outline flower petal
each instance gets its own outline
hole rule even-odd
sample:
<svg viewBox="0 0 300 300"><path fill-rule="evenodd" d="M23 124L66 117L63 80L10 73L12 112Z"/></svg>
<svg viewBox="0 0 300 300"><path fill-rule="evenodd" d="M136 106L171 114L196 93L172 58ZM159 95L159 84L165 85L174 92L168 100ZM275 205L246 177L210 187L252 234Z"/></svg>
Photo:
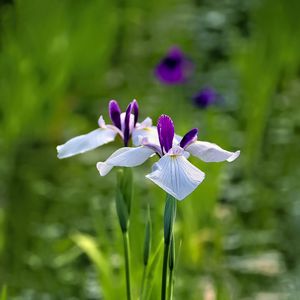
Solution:
<svg viewBox="0 0 300 300"><path fill-rule="evenodd" d="M101 176L104 176L111 171L112 168L116 166L125 167L134 167L140 165L146 161L151 155L155 153L155 151L149 148L142 146L136 148L130 147L124 147L119 149L115 152L104 162L98 162L97 164L97 168Z"/></svg>
<svg viewBox="0 0 300 300"><path fill-rule="evenodd" d="M197 128L193 128L193 129L186 133L180 142L180 146L181 148L185 148L190 144L196 141L197 141L198 130Z"/></svg>
<svg viewBox="0 0 300 300"><path fill-rule="evenodd" d="M138 127L133 130L132 137L132 141L135 146L139 146L141 145L143 140L147 139L148 143L155 144L156 144L160 149L158 136L157 129L155 126L150 126L152 127L141 127L143 128Z"/></svg>
<svg viewBox="0 0 300 300"><path fill-rule="evenodd" d="M235 160L240 154L240 151L233 152L227 151L223 149L217 145L212 143L201 141L196 141L188 146L186 149L190 154L199 158L205 162L219 162L227 160L225 161L231 162Z"/></svg>
<svg viewBox="0 0 300 300"><path fill-rule="evenodd" d="M137 102L135 98L132 102L132 108L134 116L134 126L135 126L138 120L139 112L139 107Z"/></svg>
<svg viewBox="0 0 300 300"><path fill-rule="evenodd" d="M120 117L121 111L117 101L115 100L111 100L109 103L109 115L111 120L116 127L121 130L121 121Z"/></svg>
<svg viewBox="0 0 300 300"><path fill-rule="evenodd" d="M157 125L158 135L161 147L163 152L167 153L172 147L173 145L174 133L175 135L174 129L174 125L172 120L169 116L165 115L161 115L158 120Z"/></svg>
<svg viewBox="0 0 300 300"><path fill-rule="evenodd" d="M124 124L124 145L127 146L130 137L131 129L130 123L132 114L131 114L133 107L132 101L128 106L126 110ZM134 125L133 123L133 125L132 128Z"/></svg>
<svg viewBox="0 0 300 300"><path fill-rule="evenodd" d="M64 144L57 146L58 158L62 159L82 153L83 153L96 148L104 144L111 142L115 139L117 132L112 129L108 128L99 128L87 134L78 136L71 139Z"/></svg>
<svg viewBox="0 0 300 300"><path fill-rule="evenodd" d="M195 190L198 185L204 180L205 174L189 162L185 157L181 155L177 156L169 155L164 155L158 162L154 164L152 173L145 176L177 199L182 200Z"/></svg>

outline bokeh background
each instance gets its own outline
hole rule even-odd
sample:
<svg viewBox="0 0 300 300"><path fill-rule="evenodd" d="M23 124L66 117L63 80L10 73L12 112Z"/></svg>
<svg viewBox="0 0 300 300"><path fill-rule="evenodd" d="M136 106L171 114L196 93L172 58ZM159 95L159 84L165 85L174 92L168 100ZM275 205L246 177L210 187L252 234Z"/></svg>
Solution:
<svg viewBox="0 0 300 300"><path fill-rule="evenodd" d="M300 104L300 2L296 0L162 0L158 1L120 0L15 0L0 2L0 275L0 287L6 285L9 299L67 300L84 299L125 299L122 242L115 211L114 192L116 177L115 171L101 179L94 164L108 157L122 142L113 143L88 153L64 160L57 160L55 147L72 137L95 129L100 112L108 120L107 106L109 99L117 99L124 108L135 97L139 102L142 118L150 115L155 122L161 113L169 114L175 121L177 134L183 134L192 127L199 127L199 138L214 142L229 150L241 149L241 157L233 163L205 164L196 159L192 161L207 174L206 179L192 195L179 203L176 227L177 245L181 244L176 271L174 299L252 299L261 300L300 299L300 251ZM151 208L153 227L153 254L162 237L164 192L144 178L154 160L134 169L135 189L130 232L133 264L134 292L136 299L141 281L143 242L148 203ZM177 45L195 64L195 72L184 85L165 85L154 77L154 68L170 47ZM204 86L213 87L220 95L219 101L204 109L195 106L191 97ZM154 276L151 300L160 298L160 264Z"/></svg>

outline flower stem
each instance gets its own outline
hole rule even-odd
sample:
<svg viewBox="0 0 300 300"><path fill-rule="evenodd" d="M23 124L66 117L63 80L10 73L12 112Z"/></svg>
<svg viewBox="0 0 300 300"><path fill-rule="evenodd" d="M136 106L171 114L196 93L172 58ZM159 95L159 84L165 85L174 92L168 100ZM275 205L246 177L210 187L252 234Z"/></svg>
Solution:
<svg viewBox="0 0 300 300"><path fill-rule="evenodd" d="M173 226L176 214L176 202L177 200L173 197L171 195L167 194L167 196L164 214L164 252L163 261L162 278L161 299L161 300L165 300L166 298L167 282L167 278L168 262L171 239L173 232Z"/></svg>
<svg viewBox="0 0 300 300"><path fill-rule="evenodd" d="M162 283L161 296L161 300L165 300L166 298L166 294L167 276L168 259L169 251L169 244L166 244L165 242L164 247L163 265L162 276Z"/></svg>
<svg viewBox="0 0 300 300"><path fill-rule="evenodd" d="M170 247L169 262L169 273L168 292L168 300L172 300L173 296L174 282L174 277L173 279L174 274L175 258L175 247L174 232L172 232Z"/></svg>
<svg viewBox="0 0 300 300"><path fill-rule="evenodd" d="M130 275L130 255L129 240L128 231L124 232L123 233L124 251L125 265L126 283L127 300L131 300L131 294Z"/></svg>

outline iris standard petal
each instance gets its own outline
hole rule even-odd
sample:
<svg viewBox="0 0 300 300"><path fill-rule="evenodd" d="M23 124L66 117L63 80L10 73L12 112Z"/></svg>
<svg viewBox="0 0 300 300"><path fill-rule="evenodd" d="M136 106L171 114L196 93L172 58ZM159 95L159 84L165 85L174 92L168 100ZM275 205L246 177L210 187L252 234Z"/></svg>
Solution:
<svg viewBox="0 0 300 300"><path fill-rule="evenodd" d="M124 124L124 145L127 147L130 136L130 127L131 114L133 106L133 105L134 104L130 103L127 108L126 110Z"/></svg>
<svg viewBox="0 0 300 300"><path fill-rule="evenodd" d="M150 127L138 128L138 127L133 130L132 137L132 141L135 146L139 146L141 145L143 140L147 139L148 143L155 144L156 144L160 149L158 136L157 129L154 125Z"/></svg>
<svg viewBox="0 0 300 300"><path fill-rule="evenodd" d="M178 200L182 200L195 190L198 185L204 180L205 174L190 163L184 156L180 155L179 156L165 155L158 162L154 164L152 173L145 176L152 181Z"/></svg>
<svg viewBox="0 0 300 300"><path fill-rule="evenodd" d="M115 126L121 130L121 118L120 120L121 111L117 101L115 100L111 100L109 103L109 115L112 122Z"/></svg>
<svg viewBox="0 0 300 300"><path fill-rule="evenodd" d="M64 144L57 146L58 158L62 159L82 153L83 153L96 148L102 145L113 141L117 133L115 130L108 128L99 128L87 134L78 136L71 139Z"/></svg>
<svg viewBox="0 0 300 300"><path fill-rule="evenodd" d="M174 125L172 120L169 116L165 115L161 115L158 120L157 125L157 127L158 135L161 147L163 152L167 153L172 147L173 145L174 133L175 135L174 129Z"/></svg>
<svg viewBox="0 0 300 300"><path fill-rule="evenodd" d="M151 155L155 153L155 151L149 148L142 146L136 148L130 147L124 147L119 149L115 152L104 162L98 162L97 164L97 168L101 176L105 176L112 168L116 166L125 167L134 167L140 165L146 161Z"/></svg>
<svg viewBox="0 0 300 300"><path fill-rule="evenodd" d="M227 160L225 161L231 162L235 160L240 154L240 151L233 152L227 151L223 149L217 145L216 144L202 141L196 141L188 146L185 150L189 152L190 154L199 158L205 162L219 162Z"/></svg>
<svg viewBox="0 0 300 300"><path fill-rule="evenodd" d="M134 116L134 126L135 126L138 120L139 112L139 107L137 101L134 99L132 102L132 109Z"/></svg>

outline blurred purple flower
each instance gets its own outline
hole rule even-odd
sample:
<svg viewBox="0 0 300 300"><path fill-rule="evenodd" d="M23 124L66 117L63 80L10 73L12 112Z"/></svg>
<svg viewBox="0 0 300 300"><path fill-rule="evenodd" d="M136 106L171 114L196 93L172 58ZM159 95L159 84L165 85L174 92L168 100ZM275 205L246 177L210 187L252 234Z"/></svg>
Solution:
<svg viewBox="0 0 300 300"><path fill-rule="evenodd" d="M219 96L217 92L212 88L208 87L202 89L197 93L193 96L194 103L199 107L204 108L205 108L211 105L216 102Z"/></svg>
<svg viewBox="0 0 300 300"><path fill-rule="evenodd" d="M193 71L194 67L193 63L184 55L180 48L176 47L172 47L164 58L160 62L157 66L155 70L155 75L159 81L163 82L162 83L171 85L184 83Z"/></svg>

